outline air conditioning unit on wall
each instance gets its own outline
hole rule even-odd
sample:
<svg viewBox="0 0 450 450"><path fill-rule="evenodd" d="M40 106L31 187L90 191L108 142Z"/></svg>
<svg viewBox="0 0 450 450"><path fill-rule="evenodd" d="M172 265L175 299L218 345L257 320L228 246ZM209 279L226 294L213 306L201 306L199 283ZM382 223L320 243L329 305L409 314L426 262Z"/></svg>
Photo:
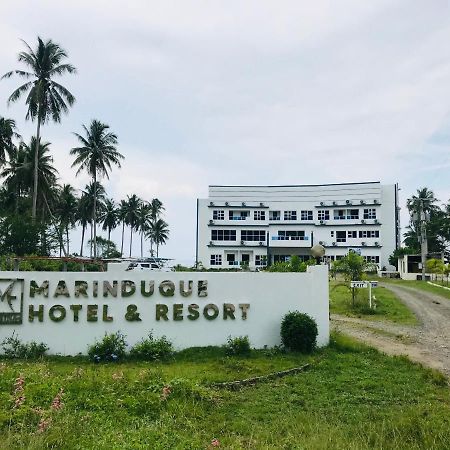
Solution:
<svg viewBox="0 0 450 450"><path fill-rule="evenodd" d="M332 242L332 246L337 246L337 243L336 242Z"/></svg>

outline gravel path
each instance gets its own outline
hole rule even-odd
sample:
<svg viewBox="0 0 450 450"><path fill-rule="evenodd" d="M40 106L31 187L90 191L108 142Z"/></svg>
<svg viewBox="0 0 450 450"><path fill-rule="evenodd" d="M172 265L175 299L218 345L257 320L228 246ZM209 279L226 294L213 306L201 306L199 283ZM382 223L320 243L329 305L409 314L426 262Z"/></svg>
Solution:
<svg viewBox="0 0 450 450"><path fill-rule="evenodd" d="M382 285L397 295L400 300L414 312L420 323L418 326L411 326L399 325L387 322L370 321L337 315L332 315L332 327L367 343L388 354L395 355L407 355L410 359L441 371L450 377L450 300L431 293L398 285L384 284Z"/></svg>

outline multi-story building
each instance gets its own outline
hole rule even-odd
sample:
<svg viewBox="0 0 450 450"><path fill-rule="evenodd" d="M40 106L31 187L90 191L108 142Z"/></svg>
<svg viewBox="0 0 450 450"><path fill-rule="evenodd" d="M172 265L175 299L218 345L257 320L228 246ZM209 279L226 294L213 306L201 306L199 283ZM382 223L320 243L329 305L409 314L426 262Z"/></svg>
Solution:
<svg viewBox="0 0 450 450"><path fill-rule="evenodd" d="M344 257L351 249L380 267L390 268L388 258L400 243L398 196L398 185L383 185L378 182L336 184L272 186L209 186L209 198L197 200L197 224L196 259L207 268L229 268L246 264L255 269L276 261L285 261L294 254L305 260L310 258L310 248L317 243L323 245L326 250L325 261L331 261Z"/></svg>

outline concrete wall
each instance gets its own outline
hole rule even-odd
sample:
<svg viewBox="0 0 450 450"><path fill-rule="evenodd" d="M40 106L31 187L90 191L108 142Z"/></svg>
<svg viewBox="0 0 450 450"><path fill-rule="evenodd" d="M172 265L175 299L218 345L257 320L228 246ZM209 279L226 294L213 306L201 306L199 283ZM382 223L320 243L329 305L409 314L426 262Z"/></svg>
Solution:
<svg viewBox="0 0 450 450"><path fill-rule="evenodd" d="M69 354L86 353L88 346L105 334L121 330L127 337L127 342L132 346L152 330L155 336L165 335L172 340L178 349L194 346L219 345L224 344L228 336L248 335L252 346L259 348L280 344L279 330L282 317L289 311L297 310L307 313L317 321L319 332L318 345L327 345L329 336L328 274L326 266L310 267L308 273L214 273L208 272L164 273L160 272L120 273L0 272L0 286L3 296L0 305L0 341L16 332L22 341L34 340L48 343L51 354ZM175 288L174 296L164 296L158 288L164 280L170 280ZM206 305L216 305L219 312L217 318L209 321L203 314ZM104 281L118 283L117 296L113 297L110 291L104 292ZM154 293L146 298L140 293L141 281L145 281L145 289L149 291L150 281L154 281ZM156 310L167 307L167 320L156 318ZM120 292L124 280L133 281L137 289L133 294L126 296L132 288L130 283L123 284L125 293ZM224 307L230 309L233 304L235 318L224 318ZM199 283L207 281L207 297L204 290L198 291ZM9 280L23 277L23 282L15 282L8 292ZM36 289L33 285L40 287L48 280L48 291ZM197 320L189 320L188 315L194 316L193 310L200 312ZM214 307L206 308L206 314L215 315ZM180 293L180 284L184 280L185 296ZM19 321L21 317L22 323L11 324L5 323L9 320ZM63 319L58 321L63 307L66 315ZM8 298L16 315L12 318ZM198 305L198 309L188 310L190 304ZM163 285L163 292L171 288L171 284ZM84 285L80 286L80 282L87 282L87 288L84 295ZM189 294L189 281L192 281L192 292ZM79 309L77 322L74 309ZM21 308L21 293L23 289L23 304ZM35 313L29 318L29 309Z"/></svg>

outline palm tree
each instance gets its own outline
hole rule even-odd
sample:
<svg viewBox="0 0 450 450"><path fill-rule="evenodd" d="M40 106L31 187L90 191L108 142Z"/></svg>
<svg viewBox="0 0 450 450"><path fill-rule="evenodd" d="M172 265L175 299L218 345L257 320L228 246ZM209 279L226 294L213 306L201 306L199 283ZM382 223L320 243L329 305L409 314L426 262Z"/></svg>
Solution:
<svg viewBox="0 0 450 450"><path fill-rule="evenodd" d="M407 207L411 215L416 214L420 217L420 212L422 211L428 213L436 212L439 208L436 204L438 201L435 197L433 191L425 187L417 190L417 195L413 195L411 198L407 199Z"/></svg>
<svg viewBox="0 0 450 450"><path fill-rule="evenodd" d="M26 65L29 71L15 70L6 73L2 78L9 78L14 74L29 80L14 91L8 99L8 104L16 102L23 94L27 93L26 101L27 109L26 119L37 120L37 127L35 144L39 146L40 138L40 127L51 119L55 122L61 122L61 113L68 113L68 107L73 105L75 98L65 87L53 80L54 76L60 76L66 73L76 73L75 67L66 63L60 63L67 57L67 53L57 44L50 40L44 41L38 36L38 43L35 51L24 41L27 51L19 52L18 61ZM36 216L38 189L38 153L36 148L35 152L32 215L34 220Z"/></svg>
<svg viewBox="0 0 450 450"><path fill-rule="evenodd" d="M92 213L92 208L89 202L89 197L87 193L83 191L81 196L78 201L77 214L77 222L82 226L81 245L80 252L80 256L83 256L83 252L85 231L87 226L90 222Z"/></svg>
<svg viewBox="0 0 450 450"><path fill-rule="evenodd" d="M70 255L69 234L69 228L74 226L76 222L76 218L78 206L78 200L75 195L75 191L73 187L69 184L65 184L60 191L56 209L56 213L60 223L60 228L65 231L66 237L66 253ZM61 254L61 248L60 251Z"/></svg>
<svg viewBox="0 0 450 450"><path fill-rule="evenodd" d="M82 247L83 245L85 228L89 223L91 232L90 245L90 255L92 258L93 233L94 201L95 203L95 216L100 216L104 208L105 190L103 186L98 182L92 182L85 186L85 190L82 193L82 204L80 205L81 211L79 211L79 218L78 220L81 225L85 224L85 225L82 231Z"/></svg>
<svg viewBox="0 0 450 450"><path fill-rule="evenodd" d="M126 207L126 220L125 218L127 224L130 228L130 238L129 257L131 257L132 251L132 246L133 230L137 230L138 216L138 211L142 201L137 195L133 194L127 198Z"/></svg>
<svg viewBox="0 0 450 450"><path fill-rule="evenodd" d="M137 221L136 226L140 233L140 247L141 259L143 256L143 244L144 236L150 228L151 220L151 204L147 202L142 201L138 208L137 213Z"/></svg>
<svg viewBox="0 0 450 450"><path fill-rule="evenodd" d="M168 224L162 219L158 219L152 223L149 232L148 231L149 238L153 240L157 247L157 257L159 257L159 247L161 244L165 244L167 239L169 235L169 231Z"/></svg>
<svg viewBox="0 0 450 450"><path fill-rule="evenodd" d="M16 131L16 126L15 121L11 119L7 119L3 117L0 117L0 168L6 161L6 155L10 155L14 149L13 138L20 138L20 135Z"/></svg>
<svg viewBox="0 0 450 450"><path fill-rule="evenodd" d="M123 257L123 253L124 237L125 226L127 222L127 201L125 200L121 200L119 205L118 212L118 218L122 225L121 247L121 257Z"/></svg>
<svg viewBox="0 0 450 450"><path fill-rule="evenodd" d="M80 134L74 133L78 139L82 146L71 149L70 154L76 157L71 167L78 166L77 175L84 169L92 176L95 187L97 182L97 177L105 176L109 178L109 172L112 164L121 167L120 160L124 158L122 154L117 151L116 146L118 142L117 137L114 133L109 132L109 126L97 120L93 120L88 128L83 124L86 137L81 136ZM96 192L94 192L93 217L94 236L93 234L94 256L97 257L96 246L96 203L97 199Z"/></svg>
<svg viewBox="0 0 450 450"><path fill-rule="evenodd" d="M111 231L117 227L118 222L119 218L118 214L118 210L114 200L110 199L106 199L104 203L103 209L100 215L100 220L103 224L102 228L104 231L108 230L108 241L110 241ZM108 248L108 254L110 249Z"/></svg>
<svg viewBox="0 0 450 450"><path fill-rule="evenodd" d="M162 202L159 199L155 198L150 202L151 210L151 222L155 222L159 219L161 215L163 210L165 209ZM153 254L153 247L154 241L150 234L149 238L150 240L150 253Z"/></svg>

